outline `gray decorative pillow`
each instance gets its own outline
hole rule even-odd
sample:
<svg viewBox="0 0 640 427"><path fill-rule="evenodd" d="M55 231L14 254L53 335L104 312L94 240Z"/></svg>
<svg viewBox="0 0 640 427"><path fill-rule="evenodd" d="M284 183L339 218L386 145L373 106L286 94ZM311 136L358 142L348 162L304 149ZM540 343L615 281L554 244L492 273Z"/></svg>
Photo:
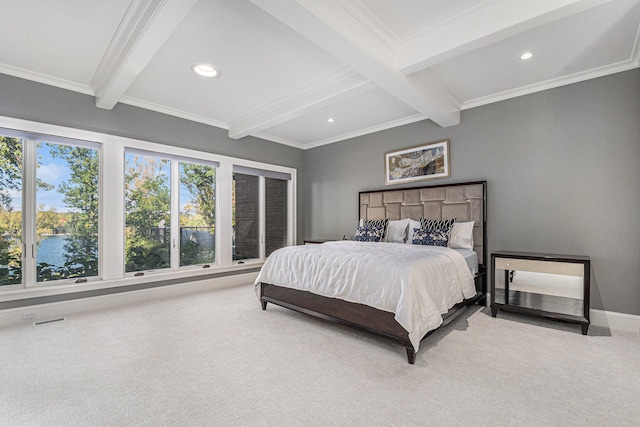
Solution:
<svg viewBox="0 0 640 427"><path fill-rule="evenodd" d="M412 243L418 245L443 246L444 247L448 246L448 242L450 234L450 228L440 228L428 229L422 228L420 229L415 229L413 237Z"/></svg>
<svg viewBox="0 0 640 427"><path fill-rule="evenodd" d="M421 229L439 229L446 228L451 229L456 219L455 218L449 219L430 219L422 217L420 219Z"/></svg>

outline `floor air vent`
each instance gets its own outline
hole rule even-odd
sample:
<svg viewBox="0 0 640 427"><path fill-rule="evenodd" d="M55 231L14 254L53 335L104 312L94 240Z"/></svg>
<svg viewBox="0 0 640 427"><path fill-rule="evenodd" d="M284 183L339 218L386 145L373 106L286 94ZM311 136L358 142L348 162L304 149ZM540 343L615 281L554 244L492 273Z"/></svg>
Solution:
<svg viewBox="0 0 640 427"><path fill-rule="evenodd" d="M37 326L51 323L63 321L66 319L63 317L61 318L60 318L35 322L34 325Z"/></svg>

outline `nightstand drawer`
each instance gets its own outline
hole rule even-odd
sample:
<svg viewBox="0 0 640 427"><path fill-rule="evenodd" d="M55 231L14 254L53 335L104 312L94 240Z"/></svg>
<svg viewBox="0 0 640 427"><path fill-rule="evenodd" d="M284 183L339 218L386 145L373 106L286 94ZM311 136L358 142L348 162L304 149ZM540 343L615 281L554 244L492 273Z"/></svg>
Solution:
<svg viewBox="0 0 640 427"><path fill-rule="evenodd" d="M505 270L526 271L553 274L565 275L582 277L584 274L584 265L581 263L572 263L552 261L545 261L521 259L503 258L495 257L495 265L496 269Z"/></svg>

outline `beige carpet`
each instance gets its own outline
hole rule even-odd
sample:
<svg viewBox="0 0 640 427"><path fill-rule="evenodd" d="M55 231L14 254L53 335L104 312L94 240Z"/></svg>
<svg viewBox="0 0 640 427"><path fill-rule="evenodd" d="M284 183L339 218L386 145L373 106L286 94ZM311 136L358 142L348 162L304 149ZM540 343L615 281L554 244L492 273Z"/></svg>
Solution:
<svg viewBox="0 0 640 427"><path fill-rule="evenodd" d="M485 309L476 308L423 342L414 366L406 364L405 349L271 305L263 313L251 286L244 286L69 316L65 321L0 329L0 424L10 426L326 426L412 426L534 425L543 426L637 426L640 419L640 337L631 334L613 333L592 327L589 336L581 336L578 326L500 313L494 320Z"/></svg>

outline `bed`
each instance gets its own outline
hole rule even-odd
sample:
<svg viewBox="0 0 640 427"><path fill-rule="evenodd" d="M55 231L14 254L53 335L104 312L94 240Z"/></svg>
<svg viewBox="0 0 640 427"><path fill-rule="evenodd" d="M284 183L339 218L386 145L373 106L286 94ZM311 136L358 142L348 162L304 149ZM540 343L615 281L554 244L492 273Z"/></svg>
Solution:
<svg viewBox="0 0 640 427"><path fill-rule="evenodd" d="M397 225L403 220L412 219L410 230L421 217L436 220L456 219L456 223L466 223L473 238L468 247L454 249L440 247L405 244L386 236L389 242L379 243L347 241L328 242L323 244L286 247L274 252L265 263L256 281L256 291L263 310L271 303L383 338L405 348L409 364L413 364L421 341L443 326L451 322L473 304L486 304L487 281L486 276L486 181L398 189L360 192L358 196L360 223L387 220ZM410 240L413 233L409 231L407 235Z"/></svg>

